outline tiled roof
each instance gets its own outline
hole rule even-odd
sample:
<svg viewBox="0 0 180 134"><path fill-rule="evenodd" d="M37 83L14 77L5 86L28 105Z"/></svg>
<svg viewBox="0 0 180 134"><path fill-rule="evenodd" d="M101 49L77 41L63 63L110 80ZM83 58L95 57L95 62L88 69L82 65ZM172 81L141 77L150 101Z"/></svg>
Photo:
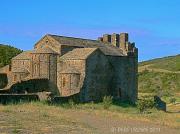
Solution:
<svg viewBox="0 0 180 134"><path fill-rule="evenodd" d="M97 40L83 39L79 38L67 37L63 36L51 35L48 34L47 36L49 36L56 40L56 41L60 43L58 44L70 46L75 46L89 48L87 47L92 48L98 48L96 47L100 48L100 49L105 55L120 56L126 56L123 54L123 50L114 46L111 45L113 44L108 43L104 43Z"/></svg>
<svg viewBox="0 0 180 134"><path fill-rule="evenodd" d="M25 51L16 56L11 59L30 59L30 53L33 51Z"/></svg>
<svg viewBox="0 0 180 134"><path fill-rule="evenodd" d="M69 66L65 66L67 67L63 67L60 72L60 73L64 74L62 73L70 73L77 74L81 73L74 68L75 67Z"/></svg>
<svg viewBox="0 0 180 134"><path fill-rule="evenodd" d="M12 72L17 73L29 73L29 71L27 69L23 68L15 68L17 69L13 69Z"/></svg>
<svg viewBox="0 0 180 134"><path fill-rule="evenodd" d="M60 57L60 61L62 59L67 59L65 60L70 59L87 59L89 55L93 53L94 51L98 49L99 48L76 48Z"/></svg>
<svg viewBox="0 0 180 134"><path fill-rule="evenodd" d="M42 48L36 49L31 52L34 53L44 53L55 54L57 53L50 48L48 47L44 47Z"/></svg>
<svg viewBox="0 0 180 134"><path fill-rule="evenodd" d="M7 73L9 71L9 67L11 66L7 65L5 66L0 68L0 73Z"/></svg>

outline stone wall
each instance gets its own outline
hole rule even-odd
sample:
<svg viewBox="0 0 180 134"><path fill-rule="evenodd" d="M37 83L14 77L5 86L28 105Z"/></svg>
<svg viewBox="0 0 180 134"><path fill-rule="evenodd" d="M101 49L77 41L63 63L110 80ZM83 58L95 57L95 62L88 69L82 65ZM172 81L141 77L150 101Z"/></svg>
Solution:
<svg viewBox="0 0 180 134"><path fill-rule="evenodd" d="M31 67L30 69L31 65L31 60L29 59L14 59L11 61L11 65L12 69L11 67L12 72L16 72L16 70L19 70L17 69L22 68L28 70L30 73L31 71Z"/></svg>
<svg viewBox="0 0 180 134"><path fill-rule="evenodd" d="M57 81L56 77L57 79L57 55L52 55L54 54L50 55L49 60L49 65L50 63L49 67L49 71L50 71L49 77L50 81L54 82L55 84Z"/></svg>
<svg viewBox="0 0 180 134"><path fill-rule="evenodd" d="M15 104L24 102L35 101L39 100L39 99L38 95L34 94L27 94L29 95L21 94L13 94L15 95L7 94L1 94L0 97L0 103L3 104L10 104L15 103Z"/></svg>
<svg viewBox="0 0 180 134"><path fill-rule="evenodd" d="M40 53L36 54L37 53L33 54L32 65L32 79L36 79L38 78L43 79L41 78L45 79L48 79L49 81L49 88L50 92L54 92L52 93L57 94L57 85L56 87L57 81L57 55L55 54L44 54L46 53L38 54Z"/></svg>
<svg viewBox="0 0 180 134"><path fill-rule="evenodd" d="M47 46L53 50L58 53L60 53L60 49L61 47L58 42L54 40L54 39L47 35L43 37L40 41L35 44L34 49L38 49L43 47L47 47Z"/></svg>
<svg viewBox="0 0 180 134"><path fill-rule="evenodd" d="M60 96L69 96L74 94L80 91L81 87L82 87L85 75L85 61L83 60L58 60L57 67L57 86L60 93ZM69 87L73 87L74 85L72 84L76 84L74 79L76 78L72 76L75 75L76 75L79 74L80 76L79 84L76 89L74 88L69 89L71 88ZM63 84L68 85L70 85L65 88L65 87L62 86L65 85ZM70 93L69 90L72 90ZM70 68L71 70L67 69ZM64 78L65 80L65 81L63 80ZM77 72L74 71L76 70Z"/></svg>
<svg viewBox="0 0 180 134"><path fill-rule="evenodd" d="M93 101L91 100L97 101L102 100L103 96L108 95L109 95L110 89L111 91L110 87L112 75L112 69L113 69L109 63L109 62L105 55L99 50L98 50L89 56L86 62L86 70L83 88L82 87L81 94L81 100L84 101Z"/></svg>
<svg viewBox="0 0 180 134"><path fill-rule="evenodd" d="M57 55L53 54L51 54L49 58L49 88L52 93L57 94L58 94L57 83Z"/></svg>
<svg viewBox="0 0 180 134"><path fill-rule="evenodd" d="M12 75L12 82L15 83L22 80L28 76L28 73L22 72L13 72Z"/></svg>
<svg viewBox="0 0 180 134"><path fill-rule="evenodd" d="M11 86L10 93L35 93L45 91L50 91L49 84L48 86L49 80L45 79L29 79L31 80L22 81L15 83Z"/></svg>
<svg viewBox="0 0 180 134"><path fill-rule="evenodd" d="M116 47L122 49L124 54L127 55L127 53L131 52L131 53L135 52L133 51L135 48L135 43L131 43L129 42L129 38L128 33L122 33L118 34L114 33L112 35L106 34L103 35L103 37L99 37L98 40L105 43L111 43L111 45Z"/></svg>
<svg viewBox="0 0 180 134"><path fill-rule="evenodd" d="M115 34L115 33L111 35L111 43L113 46L120 47L119 41L120 43L119 34Z"/></svg>
<svg viewBox="0 0 180 134"><path fill-rule="evenodd" d="M120 44L120 47L124 50L126 51L127 50L126 45L127 42L128 44L128 33L121 33L119 36L120 42L119 40Z"/></svg>
<svg viewBox="0 0 180 134"><path fill-rule="evenodd" d="M109 56L108 58L112 65L114 69L113 78L112 85L111 83L112 95L115 97L113 98L119 99L125 101L130 101L134 103L136 101L137 97L137 63L136 58L132 57L117 57Z"/></svg>
<svg viewBox="0 0 180 134"><path fill-rule="evenodd" d="M76 48L80 48L80 47L75 46L61 45L61 56L69 52L70 51L71 51Z"/></svg>
<svg viewBox="0 0 180 134"><path fill-rule="evenodd" d="M104 34L103 37L103 42L108 43L112 42L111 41L111 35L107 34Z"/></svg>
<svg viewBox="0 0 180 134"><path fill-rule="evenodd" d="M50 75L50 70L49 72L50 68L50 61L49 63L50 59L50 54L35 54L35 56L38 56L36 57L40 59L35 59L34 64L36 61L37 66L39 66L39 74L40 72L39 77L41 78L45 78L49 79ZM34 71L36 69L35 65L34 67ZM38 63L39 61L39 64ZM38 74L38 71L37 72Z"/></svg>
<svg viewBox="0 0 180 134"><path fill-rule="evenodd" d="M34 53L32 56L32 78L45 78L49 79L50 76L49 75L50 71L49 73L50 67L49 69L50 65L50 54L44 54Z"/></svg>

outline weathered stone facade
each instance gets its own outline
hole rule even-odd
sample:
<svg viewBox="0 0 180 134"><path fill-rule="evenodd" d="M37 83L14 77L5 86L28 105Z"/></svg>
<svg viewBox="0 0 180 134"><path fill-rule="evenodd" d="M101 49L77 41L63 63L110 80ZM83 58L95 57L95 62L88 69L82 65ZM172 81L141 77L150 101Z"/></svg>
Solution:
<svg viewBox="0 0 180 134"><path fill-rule="evenodd" d="M110 35L106 34L96 40L83 39L53 35L48 35L44 36L41 40L36 43L33 51L27 51L23 52L15 57L11 61L11 65L5 67L0 70L0 74L6 74L8 79L8 84L2 89L0 91L27 93L43 92L44 91L51 92L52 95L57 96L67 97L77 95L82 102L89 101L96 101L101 100L103 96L108 95L112 95L115 99L126 100L130 101L135 102L137 98L137 66L138 52L135 44L128 41L128 33L122 33L120 34L114 34Z"/></svg>

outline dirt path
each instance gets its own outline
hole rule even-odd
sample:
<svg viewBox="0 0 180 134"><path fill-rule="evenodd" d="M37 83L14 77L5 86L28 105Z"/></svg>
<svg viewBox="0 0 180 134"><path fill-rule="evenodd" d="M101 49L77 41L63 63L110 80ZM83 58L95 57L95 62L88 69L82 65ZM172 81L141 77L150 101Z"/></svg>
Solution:
<svg viewBox="0 0 180 134"><path fill-rule="evenodd" d="M180 131L180 129L176 129L170 128L163 126L158 125L147 122L140 121L128 119L119 119L115 117L108 115L103 116L94 114L94 112L86 112L68 111L67 114L69 113L69 117L77 120L82 123L84 123L89 126L95 129L94 133L101 134L150 134L148 133L157 134L178 134Z"/></svg>

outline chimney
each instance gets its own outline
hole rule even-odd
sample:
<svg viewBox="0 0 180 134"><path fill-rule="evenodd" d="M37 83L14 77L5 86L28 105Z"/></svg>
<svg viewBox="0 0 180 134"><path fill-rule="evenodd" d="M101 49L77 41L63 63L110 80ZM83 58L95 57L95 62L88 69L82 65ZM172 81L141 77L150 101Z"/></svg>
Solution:
<svg viewBox="0 0 180 134"><path fill-rule="evenodd" d="M111 36L111 44L114 46L119 47L119 34L113 33Z"/></svg>
<svg viewBox="0 0 180 134"><path fill-rule="evenodd" d="M102 41L101 42L103 41L103 37L98 37L98 41Z"/></svg>
<svg viewBox="0 0 180 134"><path fill-rule="evenodd" d="M120 33L120 48L123 48L121 49L126 50L126 44L128 41L128 33Z"/></svg>
<svg viewBox="0 0 180 134"><path fill-rule="evenodd" d="M107 43L107 42L111 43L111 35L107 34L104 34L103 37L103 42Z"/></svg>

